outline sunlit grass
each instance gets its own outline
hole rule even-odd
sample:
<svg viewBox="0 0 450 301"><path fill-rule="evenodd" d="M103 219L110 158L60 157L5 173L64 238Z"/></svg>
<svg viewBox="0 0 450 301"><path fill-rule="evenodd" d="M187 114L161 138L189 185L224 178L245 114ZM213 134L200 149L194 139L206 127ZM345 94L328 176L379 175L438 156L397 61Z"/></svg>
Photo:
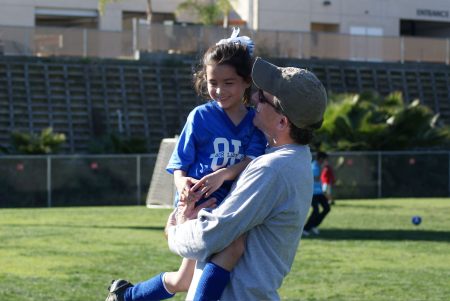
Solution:
<svg viewBox="0 0 450 301"><path fill-rule="evenodd" d="M444 300L450 295L450 218L450 199L392 199L388 200L366 200L338 201L323 224L319 236L302 239L292 270L279 290L282 300ZM107 286L111 279L120 277L135 282L144 280L160 272L177 268L181 258L169 252L162 230L170 210L150 209L143 207L80 207L74 208L26 209L0 209L0 301L50 300L65 301L105 300ZM422 225L414 226L411 222L412 215L421 215ZM185 295L179 293L173 300L183 300Z"/></svg>

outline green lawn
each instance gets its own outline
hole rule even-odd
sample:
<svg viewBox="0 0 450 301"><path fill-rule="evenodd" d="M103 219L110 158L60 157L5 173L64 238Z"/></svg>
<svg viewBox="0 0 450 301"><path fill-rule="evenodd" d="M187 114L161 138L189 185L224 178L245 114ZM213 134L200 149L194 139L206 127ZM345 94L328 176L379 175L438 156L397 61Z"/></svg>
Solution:
<svg viewBox="0 0 450 301"><path fill-rule="evenodd" d="M303 239L291 272L280 290L281 300L448 300L450 293L450 199L389 199L385 200L338 201L323 224L319 236ZM177 269L180 259L169 252L163 234L163 228L169 210L149 209L142 207L81 207L75 208L25 209L0 209L0 301L52 300L59 301L76 301L105 300L107 285L111 279L121 277L137 282L162 271ZM423 218L421 226L414 226L411 222L412 215L419 215ZM173 300L184 300L184 294L180 294Z"/></svg>

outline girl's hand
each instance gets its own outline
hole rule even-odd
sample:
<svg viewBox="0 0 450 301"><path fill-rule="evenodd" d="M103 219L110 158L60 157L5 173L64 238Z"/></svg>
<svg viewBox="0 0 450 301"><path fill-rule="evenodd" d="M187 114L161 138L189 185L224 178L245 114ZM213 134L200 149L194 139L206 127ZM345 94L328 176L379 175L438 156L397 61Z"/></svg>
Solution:
<svg viewBox="0 0 450 301"><path fill-rule="evenodd" d="M194 179L193 180L195 181L186 185L185 185L182 191L179 195L179 201L182 202L192 202L194 203L201 199L203 195L203 192L201 191L193 191L192 188L195 185L193 184L198 182L198 180Z"/></svg>
<svg viewBox="0 0 450 301"><path fill-rule="evenodd" d="M199 180L197 180L191 177L181 176L177 176L179 177L175 177L175 185L179 196L179 200L181 201L185 201L189 198L192 199L196 196L194 194L190 192L191 187Z"/></svg>
<svg viewBox="0 0 450 301"><path fill-rule="evenodd" d="M201 179L194 185L191 187L191 191L193 192L197 191L201 193L205 199L208 197L214 192L221 187L226 178L226 169L222 168L210 174L205 176Z"/></svg>

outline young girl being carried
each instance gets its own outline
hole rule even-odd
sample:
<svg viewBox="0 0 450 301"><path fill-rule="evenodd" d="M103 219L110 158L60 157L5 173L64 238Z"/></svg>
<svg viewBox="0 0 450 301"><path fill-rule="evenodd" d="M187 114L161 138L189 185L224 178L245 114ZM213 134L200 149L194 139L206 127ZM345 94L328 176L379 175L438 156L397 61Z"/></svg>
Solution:
<svg viewBox="0 0 450 301"><path fill-rule="evenodd" d="M201 68L194 76L196 92L201 96L208 97L210 101L195 108L189 115L166 170L173 174L177 192L176 201L198 200L196 206L211 206L211 197L217 200L215 205L219 205L230 191L233 181L252 159L264 153L266 145L266 140L263 134L253 125L254 109L249 106L252 81L251 74L253 61L252 56L254 44L248 37L239 37L239 30L235 29L231 37L223 40L207 50L203 57ZM114 280L109 289L109 294L106 301L128 301L159 300L173 297L175 293L188 290L194 273L195 261L184 258L178 271L161 273L146 281L133 285L125 280ZM244 252L245 238L241 237L224 250L213 256L202 273L194 300L218 300L229 280L230 272Z"/></svg>

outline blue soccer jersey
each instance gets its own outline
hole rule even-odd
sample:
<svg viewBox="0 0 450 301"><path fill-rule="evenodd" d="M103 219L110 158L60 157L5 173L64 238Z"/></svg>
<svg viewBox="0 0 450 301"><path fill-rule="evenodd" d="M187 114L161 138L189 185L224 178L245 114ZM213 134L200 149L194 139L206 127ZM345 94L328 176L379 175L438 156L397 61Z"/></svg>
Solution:
<svg viewBox="0 0 450 301"><path fill-rule="evenodd" d="M211 101L195 108L189 115L170 160L166 169L170 174L177 170L182 170L186 172L187 176L199 179L208 174L218 169L238 163L245 157L254 158L264 154L267 142L262 132L253 125L253 120L255 113L254 108L249 108L247 114L237 127L236 127L224 110L218 105L216 101ZM218 204L225 198L229 191L233 181L226 181L219 189L211 195L217 199Z"/></svg>

